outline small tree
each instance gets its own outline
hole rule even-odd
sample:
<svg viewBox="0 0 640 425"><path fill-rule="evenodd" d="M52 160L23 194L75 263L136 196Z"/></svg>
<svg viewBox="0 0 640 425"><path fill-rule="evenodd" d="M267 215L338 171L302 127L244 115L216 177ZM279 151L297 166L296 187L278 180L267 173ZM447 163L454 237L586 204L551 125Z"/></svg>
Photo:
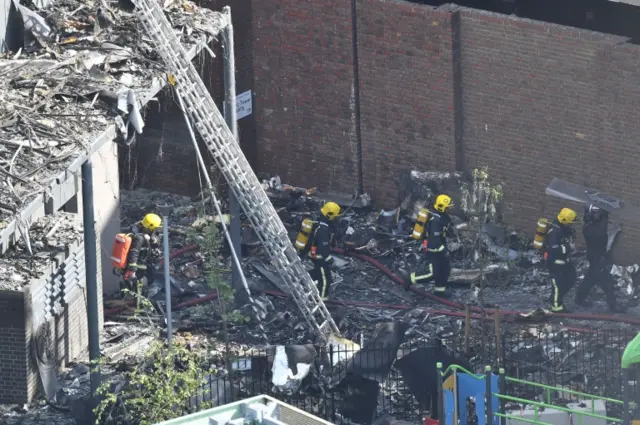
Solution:
<svg viewBox="0 0 640 425"><path fill-rule="evenodd" d="M206 382L205 377L208 371L199 355L180 345L173 344L170 349L162 342L154 342L147 354L132 370L124 373L125 384L121 391L114 393L111 384L106 382L98 390L98 395L101 401L94 411L96 416L96 424L114 425L121 424L150 425L184 415L189 405L191 397L204 390ZM198 407L207 408L202 404Z"/></svg>

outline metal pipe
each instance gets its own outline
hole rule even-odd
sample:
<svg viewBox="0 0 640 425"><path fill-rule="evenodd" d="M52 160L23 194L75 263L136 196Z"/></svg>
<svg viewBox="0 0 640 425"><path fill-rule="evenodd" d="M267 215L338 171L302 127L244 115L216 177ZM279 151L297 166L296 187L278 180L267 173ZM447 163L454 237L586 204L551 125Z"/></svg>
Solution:
<svg viewBox="0 0 640 425"><path fill-rule="evenodd" d="M506 395L506 387L505 368L499 368L499 395ZM499 399L499 411L502 415L506 415L506 402L501 396ZM500 425L506 425L506 417L502 416L500 418Z"/></svg>
<svg viewBox="0 0 640 425"><path fill-rule="evenodd" d="M446 415L445 408L444 393L442 371L443 365L441 362L437 362L436 366L437 370L437 395L438 417L434 418L432 414L432 419L438 419L440 425L446 425Z"/></svg>
<svg viewBox="0 0 640 425"><path fill-rule="evenodd" d="M172 316L171 293L170 259L169 246L168 237L169 239L168 224L171 207L169 206L158 206L159 210L163 217L163 237L164 267L165 289L165 304L167 331L167 340L168 346L171 346L172 340Z"/></svg>
<svg viewBox="0 0 640 425"><path fill-rule="evenodd" d="M223 44L224 52L223 56L224 68L224 87L225 91L224 110L224 118L236 142L239 144L237 124L236 93L235 68L234 35L231 14L231 10L229 6L223 7L223 13L228 20L223 32ZM229 191L230 223L230 228L231 240L230 249L233 250L241 263L242 259L241 244L241 219L240 221L241 210L240 205L232 191ZM232 266L232 285L236 290L236 297L240 296L244 293L241 289L242 282L241 282L239 266L234 262ZM241 298L236 301L242 302Z"/></svg>
<svg viewBox="0 0 640 425"><path fill-rule="evenodd" d="M92 168L90 160L86 160L81 167L84 241L86 283L87 303L88 334L89 340L89 358L91 363L90 382L91 393L94 398L100 385L101 377L98 362L100 358L100 341L99 318L98 288L97 275L97 247L95 227L93 183Z"/></svg>
<svg viewBox="0 0 640 425"><path fill-rule="evenodd" d="M493 412L492 407L493 409L492 402L493 397L492 394L492 371L491 366L487 365L485 368L485 381L486 386L485 391L485 399L486 425L493 425Z"/></svg>

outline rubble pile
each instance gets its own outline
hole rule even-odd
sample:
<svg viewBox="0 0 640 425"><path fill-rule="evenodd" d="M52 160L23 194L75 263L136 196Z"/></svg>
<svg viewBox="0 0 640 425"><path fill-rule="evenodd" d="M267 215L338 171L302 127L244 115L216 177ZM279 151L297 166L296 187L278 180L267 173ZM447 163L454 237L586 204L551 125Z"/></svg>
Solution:
<svg viewBox="0 0 640 425"><path fill-rule="evenodd" d="M121 142L130 143L135 134L144 131L140 100L150 88L154 79L161 79L164 71L150 40L145 35L134 14L121 6L127 1L101 1L59 0L40 10L15 3L26 25L25 46L18 51L0 55L0 75L6 77L0 80L0 160L3 164L5 178L0 187L0 226L47 186L57 172L64 169L82 152L87 150L87 143L115 123ZM164 10L186 48L217 34L225 19L220 13L200 8L190 1L164 1Z"/></svg>
<svg viewBox="0 0 640 425"><path fill-rule="evenodd" d="M366 198L341 198L267 181L264 187L293 239L303 218L316 212L325 201L332 200L343 206L343 242L351 244L351 250L374 258L398 275L406 275L422 262L421 243L410 238L416 209L432 201L429 196L446 190L454 195L460 214L455 219L457 235L451 243L453 300L465 304L529 311L546 307L550 289L546 269L541 267L539 253L529 249L529 240L503 227L486 221L499 216L496 189L455 175L414 173L417 187L411 188L396 211L377 211ZM182 254L171 259L170 270L173 300L174 342L205 351L219 373L212 380L226 388L228 371L223 357L228 348L232 359L236 385L233 389L240 397L273 391L271 367L276 346L265 346L248 305L232 305L233 326L228 327L229 344L225 344L221 309L205 276L205 255L197 248L205 225L230 221L228 216L221 217L204 215L206 200L139 189L121 192L122 226L125 232L148 212L156 212L159 205L173 206L169 219L170 251L182 250ZM456 350L469 346L467 357L477 372L486 364L495 364L499 352L492 323L473 322L465 342L465 318L448 316L450 309L404 289L371 265L350 256L336 255L332 296L328 306L344 337L359 343L371 341L381 323L402 322L409 328L399 349L404 350L429 343L438 336L448 348ZM611 361L627 342L624 338L603 340L598 334L586 335L579 341L560 326L541 327L507 320L502 330L508 337L502 346L504 363L510 375L551 385L562 385L574 390L598 391L615 387ZM260 243L245 219L242 237L244 273L262 314L259 318L272 344L303 346L315 340L293 302L282 293L280 277L260 248ZM141 318L118 306L127 305L124 299L105 302L106 327L103 342L106 355L116 368L127 367L143 355L149 344L165 326L163 270L158 266L156 283L150 288L148 296L156 308ZM327 418L334 413L331 409L348 399L348 392L339 389L331 390L331 406L327 405L326 384L312 367L307 377L297 382L294 394L277 393L283 399ZM411 395L400 371L393 367L378 396L377 412L395 413L399 417L419 417L425 410ZM638 267L616 267L613 272L625 294L633 293ZM73 399L76 386L87 387L87 373L80 376L64 375L61 380L65 396ZM227 246L223 244L215 260L223 281L230 281L231 260ZM586 311L601 312L607 307L602 296L594 293L595 305ZM583 273L587 262L579 254L576 258L579 275ZM590 330L606 325L589 322ZM581 326L580 321L572 321L572 325ZM122 385L114 376L115 385ZM70 400L61 404L74 405Z"/></svg>
<svg viewBox="0 0 640 425"><path fill-rule="evenodd" d="M34 222L28 234L24 237L0 258L0 289L19 291L33 279L37 279L45 274L51 272L50 263L57 254L63 253L67 254L71 245L79 245L82 250L83 230L82 217L75 213L57 212L57 213L43 217Z"/></svg>

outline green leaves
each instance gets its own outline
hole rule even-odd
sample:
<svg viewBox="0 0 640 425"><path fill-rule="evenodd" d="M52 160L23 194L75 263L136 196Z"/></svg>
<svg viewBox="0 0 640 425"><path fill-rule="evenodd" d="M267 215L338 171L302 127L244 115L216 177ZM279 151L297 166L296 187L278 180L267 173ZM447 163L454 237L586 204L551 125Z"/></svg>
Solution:
<svg viewBox="0 0 640 425"><path fill-rule="evenodd" d="M163 342L155 342L144 359L136 365L134 369L125 373L124 377L127 383L118 394L111 393L111 384L105 382L98 390L101 401L95 410L97 420L96 424L129 424L150 425L184 415L190 399L200 391L205 391L206 375L214 372L205 367L200 357L183 346L174 344L168 349ZM199 408L206 408L210 406L201 404Z"/></svg>

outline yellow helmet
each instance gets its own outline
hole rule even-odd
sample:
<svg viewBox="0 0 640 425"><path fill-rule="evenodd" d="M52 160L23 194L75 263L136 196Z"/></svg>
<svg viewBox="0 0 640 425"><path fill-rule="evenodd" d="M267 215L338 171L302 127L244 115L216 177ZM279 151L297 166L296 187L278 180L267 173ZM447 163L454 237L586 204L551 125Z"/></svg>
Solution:
<svg viewBox="0 0 640 425"><path fill-rule="evenodd" d="M566 225L574 223L577 219L577 213L573 210L569 208L562 208L557 217L559 223Z"/></svg>
<svg viewBox="0 0 640 425"><path fill-rule="evenodd" d="M160 227L162 225L162 221L160 217L156 214L150 213L145 215L141 223L143 227L149 230L149 231L153 231Z"/></svg>
<svg viewBox="0 0 640 425"><path fill-rule="evenodd" d="M454 206L451 199L448 195L444 194L439 194L441 195L438 195L434 204L434 207L436 211L441 212L445 212L447 208Z"/></svg>
<svg viewBox="0 0 640 425"><path fill-rule="evenodd" d="M333 219L339 216L341 212L341 208L340 207L337 203L333 202L326 202L321 209L321 213L326 217L332 220Z"/></svg>

